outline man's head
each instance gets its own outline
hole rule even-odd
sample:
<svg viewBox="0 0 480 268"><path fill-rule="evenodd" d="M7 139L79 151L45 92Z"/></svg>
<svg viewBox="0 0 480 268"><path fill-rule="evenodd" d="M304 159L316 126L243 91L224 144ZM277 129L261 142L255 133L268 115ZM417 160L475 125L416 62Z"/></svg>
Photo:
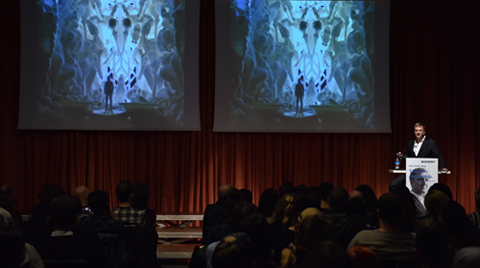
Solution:
<svg viewBox="0 0 480 268"><path fill-rule="evenodd" d="M340 210L344 209L347 203L349 196L348 192L342 187L335 187L330 191L329 195L328 202L331 208L332 209L336 209Z"/></svg>
<svg viewBox="0 0 480 268"><path fill-rule="evenodd" d="M421 168L417 168L413 170L412 170L409 177L412 189L410 190L413 192L419 195L423 195L427 192L428 188L428 187L427 183L429 178L431 177L425 169Z"/></svg>
<svg viewBox="0 0 480 268"><path fill-rule="evenodd" d="M99 215L103 214L109 211L109 196L108 192L101 190L98 190L91 192L88 197L88 201L90 208L94 214Z"/></svg>
<svg viewBox="0 0 480 268"><path fill-rule="evenodd" d="M88 206L88 196L90 192L90 191L87 187L82 185L83 186L79 186L75 189L74 196L78 198L83 206L86 207Z"/></svg>
<svg viewBox="0 0 480 268"><path fill-rule="evenodd" d="M222 200L226 200L227 199L232 195L234 190L233 186L227 183L223 184L218 188L218 198Z"/></svg>
<svg viewBox="0 0 480 268"><path fill-rule="evenodd" d="M75 224L77 223L79 214L81 213L81 206L80 202L76 197L63 195L56 198L52 201L49 207L49 212L52 223L55 229L67 231L72 229Z"/></svg>
<svg viewBox="0 0 480 268"><path fill-rule="evenodd" d="M131 197L132 197L133 191L133 187L130 181L122 181L117 185L116 190L117 197L121 203L124 203L129 202Z"/></svg>
<svg viewBox="0 0 480 268"><path fill-rule="evenodd" d="M423 138L426 133L426 128L424 124L420 122L419 122L414 125L414 131L416 139L423 139Z"/></svg>
<svg viewBox="0 0 480 268"><path fill-rule="evenodd" d="M388 224L395 225L400 224L403 215L404 209L404 202L401 195L394 193L385 193L379 198L378 203L378 214L382 221Z"/></svg>

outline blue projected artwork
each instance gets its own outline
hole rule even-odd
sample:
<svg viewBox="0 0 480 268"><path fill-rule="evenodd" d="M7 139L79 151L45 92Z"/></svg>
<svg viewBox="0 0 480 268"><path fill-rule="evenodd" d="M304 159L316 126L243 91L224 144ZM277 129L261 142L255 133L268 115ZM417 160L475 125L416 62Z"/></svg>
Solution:
<svg viewBox="0 0 480 268"><path fill-rule="evenodd" d="M317 130L328 128L339 130L350 128L360 130L374 129L374 107L375 101L374 78L374 23L375 1L268 1L230 0L230 30L229 50L231 71L224 74L232 78L231 87L217 88L231 92L225 94L230 100L229 124L234 127L249 129L280 129L287 124L298 124L300 129ZM224 45L224 42L217 39L217 46Z"/></svg>
<svg viewBox="0 0 480 268"><path fill-rule="evenodd" d="M119 129L133 129L137 126L146 129L168 128L173 129L183 126L184 120L185 11L185 1L169 0L37 0L36 5L36 40L40 51L39 70L42 80L33 97L35 101L34 118L39 122L48 121L52 128L78 128L78 124L95 129L108 129L108 125L120 125Z"/></svg>

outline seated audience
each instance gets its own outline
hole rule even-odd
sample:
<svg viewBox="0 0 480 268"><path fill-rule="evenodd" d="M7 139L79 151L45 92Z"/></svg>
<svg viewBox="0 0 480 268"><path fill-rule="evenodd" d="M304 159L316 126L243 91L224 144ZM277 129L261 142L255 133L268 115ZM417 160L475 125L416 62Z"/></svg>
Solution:
<svg viewBox="0 0 480 268"><path fill-rule="evenodd" d="M471 223L465 210L462 205L452 200L440 210L436 223L446 234L449 247L454 250L454 257L452 267L480 267L480 246L479 229L474 227Z"/></svg>
<svg viewBox="0 0 480 268"><path fill-rule="evenodd" d="M450 201L449 197L444 193L438 190L433 189L429 189L425 197L424 203L428 213L427 216L417 221L416 230L417 231L424 227L429 226L435 225L435 219L438 215L439 211Z"/></svg>
<svg viewBox="0 0 480 268"><path fill-rule="evenodd" d="M264 190L260 196L258 205L259 211L262 215L263 215L268 219L271 217L275 207L279 200L279 196L277 191L273 188L266 188L268 189Z"/></svg>
<svg viewBox="0 0 480 268"><path fill-rule="evenodd" d="M148 206L149 203L150 191L148 187L149 186L144 183L140 182L138 182L133 185L133 193L132 204L131 206L136 209L143 210L145 211L145 216L148 221L152 223L156 223L156 214L154 210Z"/></svg>
<svg viewBox="0 0 480 268"><path fill-rule="evenodd" d="M74 196L78 198L81 203L82 207L82 213L80 214L80 218L91 215L90 214L90 209L88 203L88 196L90 192L90 191L87 187L82 185L77 187L74 192Z"/></svg>
<svg viewBox="0 0 480 268"><path fill-rule="evenodd" d="M380 260L379 259L375 252L372 251L372 250L365 246L357 246L359 245L351 247L347 250L347 254L349 255L352 260L353 264L354 267L359 268L381 268Z"/></svg>
<svg viewBox="0 0 480 268"><path fill-rule="evenodd" d="M42 235L49 234L53 231L51 225L48 224L47 221L48 212L50 204L54 198L66 195L65 190L60 186L52 184L48 184L43 187L41 192L38 195L41 201L33 207L31 217L28 222L26 226L27 237L32 237L36 235Z"/></svg>
<svg viewBox="0 0 480 268"><path fill-rule="evenodd" d="M38 236L32 239L32 243L38 251L43 260L86 260L88 267L94 267L103 268L108 266L105 256L105 252L99 239L94 239L94 236L85 235L84 232L73 231L74 227L78 223L78 218L81 212L81 204L77 198L70 196L59 196L52 201L49 207L49 214L54 231L50 235Z"/></svg>
<svg viewBox="0 0 480 268"><path fill-rule="evenodd" d="M256 267L254 262L253 253L250 244L250 240L246 234L242 233L235 233L222 239L215 248L211 260L211 268L252 268Z"/></svg>
<svg viewBox="0 0 480 268"><path fill-rule="evenodd" d="M327 237L335 242L346 252L349 243L358 232L367 229L366 221L364 217L356 215L348 215L346 212L346 207L349 196L348 192L342 187L335 187L330 192L328 199L327 199L330 209L324 213L325 227L327 233Z"/></svg>
<svg viewBox="0 0 480 268"><path fill-rule="evenodd" d="M345 250L338 246L335 242L331 241L322 241L316 246L308 251L303 260L300 264L295 267L300 268L310 268L314 267L329 268L354 268L352 261L345 251Z"/></svg>
<svg viewBox="0 0 480 268"><path fill-rule="evenodd" d="M348 248L358 245L368 247L378 255L383 267L419 267L418 263L415 258L414 253L415 234L401 231L401 222L404 215L404 202L402 196L394 193L386 193L381 196L378 201L378 213L380 228L377 230L365 230L358 233L349 244Z"/></svg>
<svg viewBox="0 0 480 268"><path fill-rule="evenodd" d="M295 241L283 250L281 258L281 268L291 268L301 264L308 251L313 248L325 239L324 221L322 213L317 208L309 207L302 212L300 214L295 224Z"/></svg>
<svg viewBox="0 0 480 268"><path fill-rule="evenodd" d="M428 268L432 267L439 268L444 268L451 267L452 258L445 233L437 226L427 226L419 230L416 235L415 244L415 254L419 262L423 268ZM448 197L445 195L446 199Z"/></svg>
<svg viewBox="0 0 480 268"><path fill-rule="evenodd" d="M476 210L468 215L469 218L472 223L476 228L480 228L480 187L475 189L475 208Z"/></svg>
<svg viewBox="0 0 480 268"><path fill-rule="evenodd" d="M93 230L97 233L102 234L115 234L123 237L124 228L123 223L116 219L110 212L109 195L107 192L101 190L97 190L90 193L88 197L88 202L90 206L92 213L90 216L81 218L81 221L85 227ZM102 239L102 236L99 237Z"/></svg>
<svg viewBox="0 0 480 268"><path fill-rule="evenodd" d="M23 237L18 231L13 229L8 231L0 231L0 261L1 267L8 268L16 268L21 267L20 265L24 262L25 258L25 242ZM43 268L43 262L42 265Z"/></svg>
<svg viewBox="0 0 480 268"><path fill-rule="evenodd" d="M203 225L203 238L207 237L210 229L215 225L228 222L230 219L230 213L233 207L231 199L234 191L234 187L229 184L222 184L218 189L218 201L214 204L207 205L204 212Z"/></svg>
<svg viewBox="0 0 480 268"><path fill-rule="evenodd" d="M14 267L31 268L44 268L43 262L40 256L37 251L33 246L28 243L25 243L23 235L19 229L15 227L15 222L10 213L6 210L0 207L0 232L4 232L3 233L5 240L2 240L0 247L0 255L2 255L0 258L0 264L4 264L3 260L5 260L5 265L8 266L8 262L13 260L12 264L13 263L18 263L14 260L15 252L19 253L18 252L18 248L9 248L10 246L14 246L14 243L18 243L21 239L23 245L21 249L22 251L22 261L20 266L16 266ZM9 256L14 257L9 260L3 258L10 258Z"/></svg>
<svg viewBox="0 0 480 268"><path fill-rule="evenodd" d="M117 197L119 201L119 206L113 210L113 213L117 219L121 221L125 226L145 226L145 211L137 209L131 207L131 201L133 197L133 188L132 184L128 181L122 181L117 185L116 190Z"/></svg>
<svg viewBox="0 0 480 268"><path fill-rule="evenodd" d="M272 244L275 257L274 262L278 264L280 263L281 254L284 248L286 248L290 243L294 241L295 235L293 226L295 222L295 217L293 211L293 206L294 194L290 193L283 196L279 201L275 207L274 211L270 220L270 227L272 235Z"/></svg>
<svg viewBox="0 0 480 268"><path fill-rule="evenodd" d="M322 213L328 210L329 208L329 206L327 200L329 196L330 192L334 187L334 186L332 183L328 182L323 182L318 186L320 196L319 196L321 201L320 206L320 210Z"/></svg>

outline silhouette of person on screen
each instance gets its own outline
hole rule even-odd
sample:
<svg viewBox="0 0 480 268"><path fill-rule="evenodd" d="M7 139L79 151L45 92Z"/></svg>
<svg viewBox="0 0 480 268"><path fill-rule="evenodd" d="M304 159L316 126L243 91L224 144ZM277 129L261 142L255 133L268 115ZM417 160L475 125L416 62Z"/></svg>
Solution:
<svg viewBox="0 0 480 268"><path fill-rule="evenodd" d="M303 76L299 76L297 84L295 88L296 104L296 114L298 114L299 105L300 103L300 113L303 113L303 99L305 88L304 90L303 80Z"/></svg>
<svg viewBox="0 0 480 268"><path fill-rule="evenodd" d="M113 75L111 74L110 74L107 79L106 84L105 82L104 92L106 95L105 108L105 112L109 111L108 110L108 101L110 100L110 108L109 110L112 111L112 96L114 89L114 85L111 79Z"/></svg>

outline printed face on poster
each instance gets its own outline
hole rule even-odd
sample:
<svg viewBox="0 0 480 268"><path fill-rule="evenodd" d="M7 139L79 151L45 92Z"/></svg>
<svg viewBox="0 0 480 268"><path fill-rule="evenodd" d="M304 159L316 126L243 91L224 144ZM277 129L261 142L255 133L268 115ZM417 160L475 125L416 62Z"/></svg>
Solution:
<svg viewBox="0 0 480 268"><path fill-rule="evenodd" d="M406 185L411 192L424 197L428 190L433 184L438 183L438 158L406 158Z"/></svg>

